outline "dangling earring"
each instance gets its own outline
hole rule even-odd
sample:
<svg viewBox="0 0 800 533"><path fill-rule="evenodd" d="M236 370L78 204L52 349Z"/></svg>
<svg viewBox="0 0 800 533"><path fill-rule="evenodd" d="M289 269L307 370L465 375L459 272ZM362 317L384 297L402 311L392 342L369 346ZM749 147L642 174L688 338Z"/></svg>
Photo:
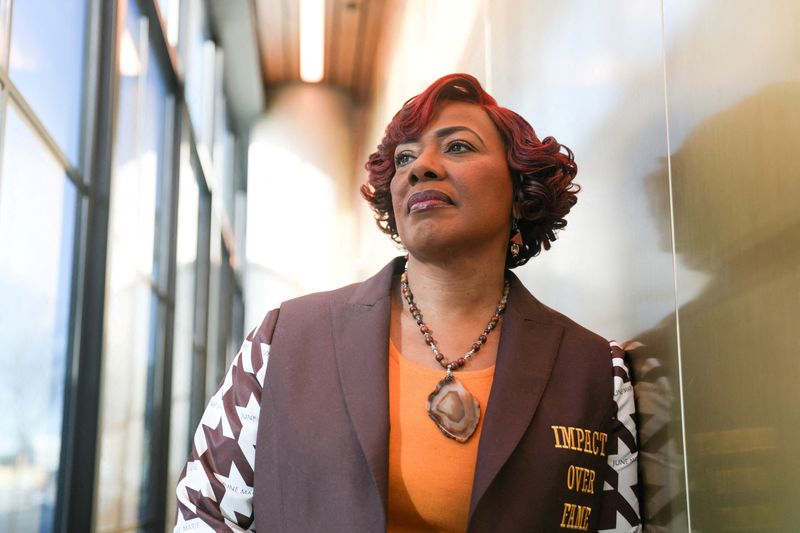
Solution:
<svg viewBox="0 0 800 533"><path fill-rule="evenodd" d="M519 256L522 244L523 244L521 233L519 230L517 220L516 218L512 219L512 224L511 231L512 235L509 247L511 256L515 258Z"/></svg>

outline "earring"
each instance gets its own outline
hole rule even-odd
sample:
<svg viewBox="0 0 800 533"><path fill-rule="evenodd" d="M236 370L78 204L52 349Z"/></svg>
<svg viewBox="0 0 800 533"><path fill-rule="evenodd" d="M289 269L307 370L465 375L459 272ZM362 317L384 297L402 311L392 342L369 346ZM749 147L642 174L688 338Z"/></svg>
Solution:
<svg viewBox="0 0 800 533"><path fill-rule="evenodd" d="M511 228L512 236L510 240L509 248L511 256L515 258L519 256L523 243L521 233L518 227L517 219L512 219L512 226Z"/></svg>

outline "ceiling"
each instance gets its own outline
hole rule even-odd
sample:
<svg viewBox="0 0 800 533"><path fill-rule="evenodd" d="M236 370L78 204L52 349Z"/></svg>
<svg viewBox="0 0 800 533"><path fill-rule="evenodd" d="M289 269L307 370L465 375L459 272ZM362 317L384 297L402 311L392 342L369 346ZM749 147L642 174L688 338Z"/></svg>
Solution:
<svg viewBox="0 0 800 533"><path fill-rule="evenodd" d="M326 0L325 33L325 75L322 81L348 91L356 102L362 102L368 98L372 80L379 35L386 0ZM299 0L255 0L256 30L263 79L266 90L286 82L300 81L299 52Z"/></svg>

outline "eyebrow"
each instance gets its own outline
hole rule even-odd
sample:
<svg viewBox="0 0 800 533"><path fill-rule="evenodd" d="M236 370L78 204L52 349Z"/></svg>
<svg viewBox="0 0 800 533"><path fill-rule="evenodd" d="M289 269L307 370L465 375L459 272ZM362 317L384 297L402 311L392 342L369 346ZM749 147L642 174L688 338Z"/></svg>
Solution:
<svg viewBox="0 0 800 533"><path fill-rule="evenodd" d="M450 126L434 131L434 138L441 139L455 133L463 131L469 132L476 136L485 148L486 144L479 134L470 128L463 126ZM420 141L418 137L413 139L409 139L397 144L399 145L416 143Z"/></svg>

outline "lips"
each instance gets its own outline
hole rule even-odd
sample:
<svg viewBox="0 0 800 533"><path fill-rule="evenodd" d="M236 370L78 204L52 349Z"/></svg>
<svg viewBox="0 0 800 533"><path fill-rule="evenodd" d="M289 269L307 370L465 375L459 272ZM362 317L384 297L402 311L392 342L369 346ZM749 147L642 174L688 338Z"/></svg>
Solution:
<svg viewBox="0 0 800 533"><path fill-rule="evenodd" d="M413 193L409 198L407 202L408 210L409 213L431 208L442 207L454 205L452 199L446 194L440 191L434 190L427 190Z"/></svg>

